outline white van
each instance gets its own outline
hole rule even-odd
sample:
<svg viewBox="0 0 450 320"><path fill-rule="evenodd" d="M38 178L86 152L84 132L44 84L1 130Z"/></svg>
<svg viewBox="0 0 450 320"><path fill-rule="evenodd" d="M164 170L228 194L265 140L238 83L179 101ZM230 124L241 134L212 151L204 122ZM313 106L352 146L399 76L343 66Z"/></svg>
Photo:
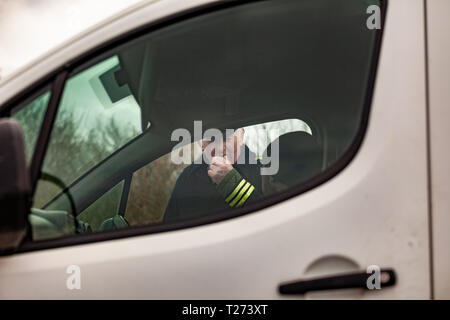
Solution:
<svg viewBox="0 0 450 320"><path fill-rule="evenodd" d="M447 87L450 71L449 2L445 0L262 0L258 1L164 0L142 2L81 34L0 82L0 211L0 298L5 299L280 299L285 298L450 299L449 200L450 155L446 138L450 136L450 91ZM226 195L219 192L222 181L204 180L210 167L195 162L205 132L212 129L244 129L242 144L254 160L247 169L233 160L228 164L241 175ZM255 175L256 170L277 164L275 173ZM177 129L189 134L191 141L180 143ZM189 161L174 161L173 154L186 155ZM195 129L199 122L202 127L199 135Z"/></svg>

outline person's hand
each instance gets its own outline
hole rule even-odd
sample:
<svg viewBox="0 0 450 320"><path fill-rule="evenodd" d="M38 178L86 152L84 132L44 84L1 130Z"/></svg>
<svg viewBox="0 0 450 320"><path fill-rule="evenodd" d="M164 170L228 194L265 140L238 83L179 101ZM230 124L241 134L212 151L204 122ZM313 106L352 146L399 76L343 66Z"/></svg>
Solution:
<svg viewBox="0 0 450 320"><path fill-rule="evenodd" d="M213 157L208 171L208 175L215 184L219 184L223 179L233 168L232 163L227 159L226 155L225 157Z"/></svg>

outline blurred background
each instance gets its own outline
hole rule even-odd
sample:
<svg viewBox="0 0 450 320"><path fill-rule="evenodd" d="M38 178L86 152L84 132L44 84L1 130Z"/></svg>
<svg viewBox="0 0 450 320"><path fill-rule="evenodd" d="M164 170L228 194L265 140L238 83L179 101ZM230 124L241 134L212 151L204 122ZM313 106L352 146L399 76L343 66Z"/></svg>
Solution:
<svg viewBox="0 0 450 320"><path fill-rule="evenodd" d="M87 0L0 0L0 80L7 75L64 41L83 30L120 11L136 3L150 0L97 0L93 1Z"/></svg>

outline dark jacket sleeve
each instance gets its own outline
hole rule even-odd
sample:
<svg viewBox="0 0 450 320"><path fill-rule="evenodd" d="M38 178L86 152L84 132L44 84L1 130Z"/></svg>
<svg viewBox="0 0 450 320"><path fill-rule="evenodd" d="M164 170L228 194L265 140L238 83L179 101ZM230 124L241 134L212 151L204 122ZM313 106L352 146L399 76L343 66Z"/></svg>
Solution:
<svg viewBox="0 0 450 320"><path fill-rule="evenodd" d="M178 198L180 190L180 186L182 182L182 177L180 176L177 180L175 186L173 190L164 214L163 218L163 222L170 222L178 220L180 215L178 204L179 199Z"/></svg>
<svg viewBox="0 0 450 320"><path fill-rule="evenodd" d="M234 167L224 178L217 186L218 191L230 207L239 207L245 204L253 201L257 199L262 195L261 184L251 180L245 177L237 170Z"/></svg>

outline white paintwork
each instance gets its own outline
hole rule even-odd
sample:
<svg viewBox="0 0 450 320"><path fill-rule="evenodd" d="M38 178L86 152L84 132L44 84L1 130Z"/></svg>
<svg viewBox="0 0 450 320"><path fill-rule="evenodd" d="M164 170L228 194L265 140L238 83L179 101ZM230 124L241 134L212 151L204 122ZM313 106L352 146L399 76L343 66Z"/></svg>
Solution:
<svg viewBox="0 0 450 320"><path fill-rule="evenodd" d="M432 210L434 273L434 290L436 299L450 299L450 231L450 153L449 147L450 131L450 92L449 88L450 70L450 23L448 16L450 9L450 0L431 0L427 4L428 22L429 82L430 121L431 125L430 129L432 182Z"/></svg>
<svg viewBox="0 0 450 320"><path fill-rule="evenodd" d="M372 264L394 268L399 276L396 287L374 292L364 292L361 297L366 299L415 298L430 298L430 283L427 197L424 33L423 0L390 0L375 92L367 134L360 150L351 164L333 179L311 191L253 214L201 227L131 238L35 252L0 258L0 298L137 298L185 298L196 299L239 298L258 299L284 298L276 292L279 283L300 278L311 263L329 255L339 255L352 260L363 269ZM85 36L53 53L49 58L13 78L0 89L0 95L4 101L5 91L15 91L38 78L40 74L59 65L70 56L74 56L94 45L95 41L136 26L157 17L202 1L161 1L135 12ZM73 264L81 266L82 290L66 290L66 267Z"/></svg>
<svg viewBox="0 0 450 320"><path fill-rule="evenodd" d="M97 24L76 36L72 38L20 69L0 81L0 104L6 101L16 93L33 83L47 73L56 69L72 59L104 42L152 21L162 18L174 13L203 4L218 1L216 0L148 0L136 4Z"/></svg>
<svg viewBox="0 0 450 320"><path fill-rule="evenodd" d="M94 1L88 0L66 1L42 0L37 1L21 0L8 1L2 0L0 4L0 48L0 79L28 62L69 38L79 33L96 23L142 0L98 0Z"/></svg>

